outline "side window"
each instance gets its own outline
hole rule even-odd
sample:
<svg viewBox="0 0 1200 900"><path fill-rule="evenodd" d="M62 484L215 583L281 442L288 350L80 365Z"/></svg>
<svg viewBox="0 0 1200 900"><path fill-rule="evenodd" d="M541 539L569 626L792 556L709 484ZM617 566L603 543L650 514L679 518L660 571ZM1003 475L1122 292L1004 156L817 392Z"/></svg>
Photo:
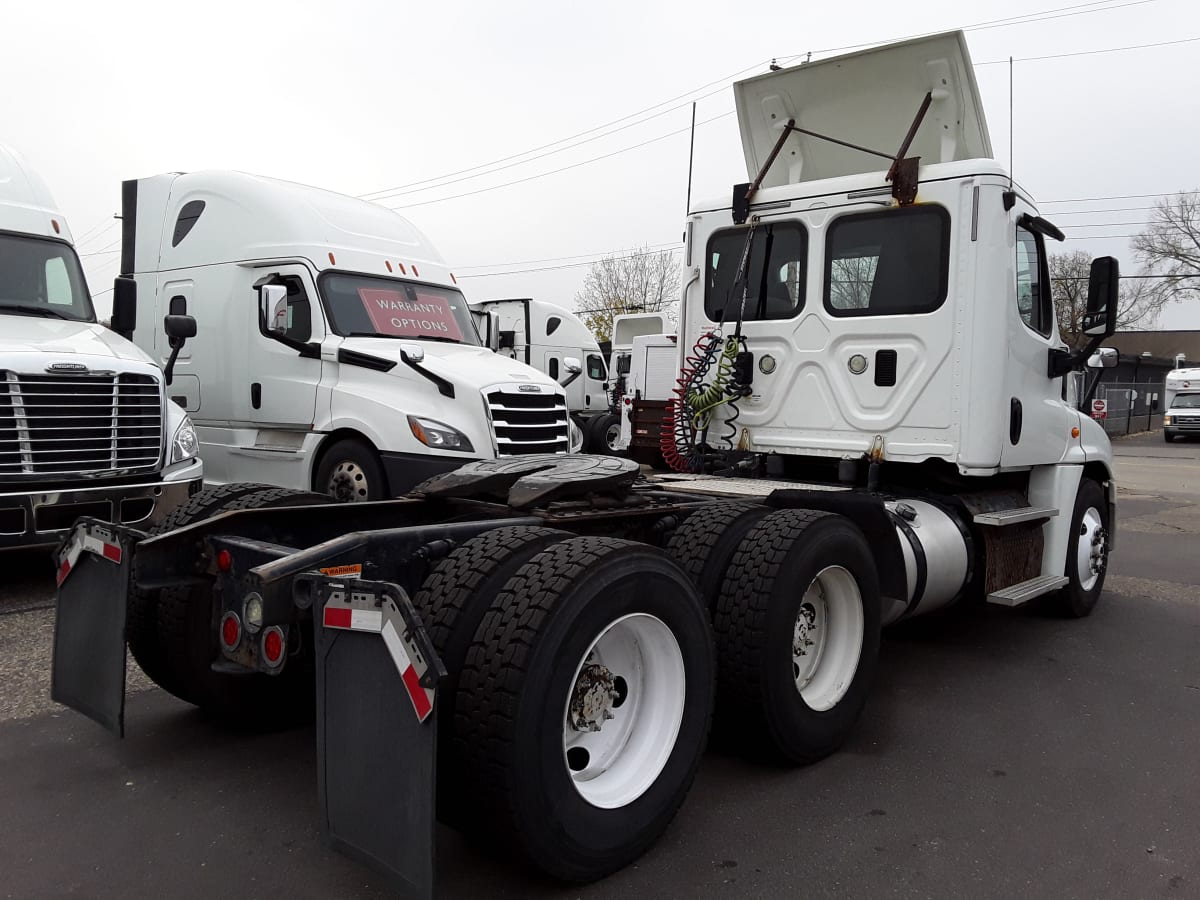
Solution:
<svg viewBox="0 0 1200 900"><path fill-rule="evenodd" d="M549 360L548 373L550 378L557 380L559 376L559 361L557 357L553 357Z"/></svg>
<svg viewBox="0 0 1200 900"><path fill-rule="evenodd" d="M589 354L586 359L587 377L594 380L604 380L607 374L603 359L601 356L594 354Z"/></svg>
<svg viewBox="0 0 1200 900"><path fill-rule="evenodd" d="M1026 327L1047 338L1051 333L1052 309L1044 247L1041 237L1017 225L1016 256L1016 300L1019 314Z"/></svg>
<svg viewBox="0 0 1200 900"><path fill-rule="evenodd" d="M70 279L64 259L58 255L46 259L45 266L45 280L46 300L50 305L61 306L73 306L74 296Z"/></svg>
<svg viewBox="0 0 1200 900"><path fill-rule="evenodd" d="M933 312L942 305L947 296L949 259L949 214L942 208L934 205L843 216L830 224L826 244L824 302L827 312L838 317L917 314Z"/></svg>
<svg viewBox="0 0 1200 900"><path fill-rule="evenodd" d="M803 310L807 251L807 232L801 224L794 222L779 222L757 227L751 246L747 280L745 285L739 275L746 246L747 228L718 231L710 239L708 245L705 302L706 315L712 322L737 320L745 294L744 320L789 319Z"/></svg>
<svg viewBox="0 0 1200 900"><path fill-rule="evenodd" d="M298 276L286 276L280 280L287 287L287 327L284 333L287 338L303 343L310 341L312 336L312 308L304 284Z"/></svg>

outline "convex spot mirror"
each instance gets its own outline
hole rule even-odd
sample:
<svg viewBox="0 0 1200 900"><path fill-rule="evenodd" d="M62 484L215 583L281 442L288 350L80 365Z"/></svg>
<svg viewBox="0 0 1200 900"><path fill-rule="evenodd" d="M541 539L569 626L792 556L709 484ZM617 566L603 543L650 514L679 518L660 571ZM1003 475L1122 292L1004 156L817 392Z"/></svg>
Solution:
<svg viewBox="0 0 1200 900"><path fill-rule="evenodd" d="M260 287L260 310L264 331L269 334L285 334L288 327L287 287L279 284L267 284Z"/></svg>
<svg viewBox="0 0 1200 900"><path fill-rule="evenodd" d="M1090 356L1087 362L1088 368L1112 368L1118 365L1119 359L1119 352L1113 348L1101 348Z"/></svg>
<svg viewBox="0 0 1200 900"><path fill-rule="evenodd" d="M1093 260L1090 272L1086 310L1082 322L1082 332L1089 337L1107 337L1115 332L1118 307L1119 289L1119 264L1115 257L1101 257Z"/></svg>

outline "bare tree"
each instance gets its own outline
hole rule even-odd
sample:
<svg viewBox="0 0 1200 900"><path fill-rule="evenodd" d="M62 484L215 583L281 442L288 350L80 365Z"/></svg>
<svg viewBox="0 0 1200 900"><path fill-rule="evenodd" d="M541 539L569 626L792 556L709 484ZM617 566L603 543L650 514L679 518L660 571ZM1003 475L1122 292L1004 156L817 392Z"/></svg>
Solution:
<svg viewBox="0 0 1200 900"><path fill-rule="evenodd" d="M1169 300L1187 300L1200 298L1200 192L1182 192L1170 197L1161 199L1155 206L1149 226L1133 239L1133 247L1139 259L1146 265L1148 273L1164 277L1156 279L1155 291L1167 295Z"/></svg>
<svg viewBox="0 0 1200 900"><path fill-rule="evenodd" d="M669 319L674 322L680 282L679 264L674 251L654 251L644 248L630 255L611 255L594 263L585 278L583 286L575 298L577 310L599 342L611 339L612 321L616 314L666 311Z"/></svg>
<svg viewBox="0 0 1200 900"><path fill-rule="evenodd" d="M1082 332L1082 319L1085 314L1091 262L1091 256L1082 250L1059 254L1050 254L1048 259L1051 281L1060 337L1071 347L1080 347L1088 341ZM1154 279L1122 277L1117 314L1117 329L1129 329L1136 326L1153 327L1161 309L1173 299L1172 294L1159 288Z"/></svg>

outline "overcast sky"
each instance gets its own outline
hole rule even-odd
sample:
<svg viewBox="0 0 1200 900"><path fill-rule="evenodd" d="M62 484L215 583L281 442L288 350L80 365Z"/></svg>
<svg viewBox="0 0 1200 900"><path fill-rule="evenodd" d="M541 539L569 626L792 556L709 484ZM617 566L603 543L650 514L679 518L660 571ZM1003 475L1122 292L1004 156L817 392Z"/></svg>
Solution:
<svg viewBox="0 0 1200 900"><path fill-rule="evenodd" d="M0 35L0 141L16 147L49 183L80 244L94 294L108 290L117 267L120 180L179 170L230 168L294 180L353 195L397 189L381 202L398 208L432 239L460 277L469 297L534 296L571 306L591 260L606 253L678 242L685 214L690 100L698 101L693 197L721 197L746 177L729 82L764 70L771 57L796 63L805 53L968 26L968 37L997 158L1008 163L1008 60L1171 42L1165 46L1015 63L1015 173L1070 238L1066 248L1118 256L1125 274L1137 270L1126 239L1147 220L1153 196L1197 187L1197 59L1200 48L1200 9L1185 0L1019 0L1015 2L829 3L763 0L751 5L722 2L581 4L538 2L415 4L364 0L174 3L9 3ZM1200 328L1200 310L1175 307L1160 319L1161 326ZM434 180L500 159L504 168Z"/></svg>

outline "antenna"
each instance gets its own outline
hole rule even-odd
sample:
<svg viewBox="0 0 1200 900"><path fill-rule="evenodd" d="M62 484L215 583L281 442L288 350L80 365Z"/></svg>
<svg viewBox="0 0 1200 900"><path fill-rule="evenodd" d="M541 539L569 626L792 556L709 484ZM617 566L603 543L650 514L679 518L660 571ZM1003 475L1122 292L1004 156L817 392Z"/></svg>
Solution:
<svg viewBox="0 0 1200 900"><path fill-rule="evenodd" d="M694 101L692 105L691 127L689 153L688 179L687 186L687 200L685 210L685 219L690 213L690 201L692 185L694 150L694 140L696 120L696 102Z"/></svg>
<svg viewBox="0 0 1200 900"><path fill-rule="evenodd" d="M1013 179L1014 161L1013 156L1014 134L1014 117L1013 112L1014 106L1013 95L1013 58L1010 54L1009 61L1009 67L1010 121L1010 161L1009 165L1010 173L1010 178L1009 191L1012 192L1013 188Z"/></svg>

